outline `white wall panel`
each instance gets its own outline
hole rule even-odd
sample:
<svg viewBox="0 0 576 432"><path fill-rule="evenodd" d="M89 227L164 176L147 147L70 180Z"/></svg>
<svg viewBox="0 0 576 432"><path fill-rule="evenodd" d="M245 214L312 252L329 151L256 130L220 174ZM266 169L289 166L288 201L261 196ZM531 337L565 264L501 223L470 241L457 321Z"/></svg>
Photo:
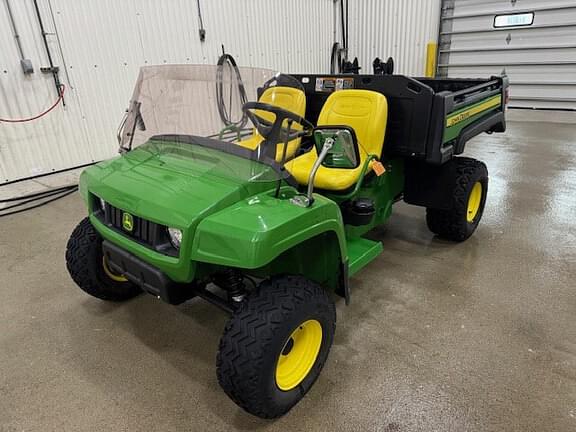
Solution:
<svg viewBox="0 0 576 432"><path fill-rule="evenodd" d="M333 35L333 14L334 4L332 0L200 0L206 34L206 42L200 42L196 0L39 0L54 62L61 68L60 78L67 85L66 104L40 120L24 124L0 123L0 183L63 169L115 156L117 148L115 133L129 99L141 64L200 63L215 64L221 52L221 44L236 58L239 65L265 67L290 72L306 72L327 71ZM56 92L51 75L39 73L40 66L47 66L46 55L32 1L10 0L26 54L33 61L36 71L30 77L22 74L15 42L11 30L5 5L0 3L0 117L26 117L41 111L55 100ZM56 31L62 46L57 43Z"/></svg>
<svg viewBox="0 0 576 432"><path fill-rule="evenodd" d="M361 72L372 73L372 62L376 56L385 61L391 55L395 61L395 73L417 76L423 76L425 72L426 56L426 47L428 42L437 40L440 12L440 0L350 0L349 43L349 58L358 57L362 68Z"/></svg>
<svg viewBox="0 0 576 432"><path fill-rule="evenodd" d="M90 162L93 158L91 148L81 144L88 140L87 132L82 122L82 114L77 95L68 88L65 108L58 108L47 116L31 123L14 124L0 123L0 183L24 177L40 174L76 165L80 162ZM52 75L40 73L40 68L48 65L39 27L32 1L12 1L11 3L20 35L25 55L32 60L35 71L32 75L24 76L19 63L19 56L9 22L4 0L0 6L0 118L22 118L39 113L51 105L56 100L57 95ZM60 63L56 44L51 44L56 63ZM50 33L54 30L46 19L46 31ZM42 14L49 16L48 8L42 7Z"/></svg>

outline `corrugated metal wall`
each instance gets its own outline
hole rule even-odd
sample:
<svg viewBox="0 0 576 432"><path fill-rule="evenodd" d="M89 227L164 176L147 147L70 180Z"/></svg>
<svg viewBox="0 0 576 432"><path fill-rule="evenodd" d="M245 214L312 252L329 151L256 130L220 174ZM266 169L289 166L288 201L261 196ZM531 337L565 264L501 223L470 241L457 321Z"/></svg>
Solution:
<svg viewBox="0 0 576 432"><path fill-rule="evenodd" d="M290 72L327 70L333 35L333 0L291 0L286 8L284 2L263 0L200 0L207 40L201 44L198 34L199 25L196 2L191 0L41 0L39 3L55 64L61 67L60 78L67 86L65 109L58 108L43 119L25 124L0 123L0 183L108 158L117 153L115 133L129 99L140 66L146 64L179 63L216 63L223 44L241 65L274 68ZM51 74L40 73L40 67L48 64L32 0L10 0L26 57L31 59L35 67L34 75L24 76L20 68L19 57L5 5L0 4L0 117L17 118L40 112L57 98Z"/></svg>
<svg viewBox="0 0 576 432"><path fill-rule="evenodd" d="M78 92L68 90L65 109L57 108L47 117L31 123L15 124L0 123L0 181L4 182L68 167L93 160L92 148L88 145L89 135L83 120L83 114L78 101ZM2 0L0 6L0 118L21 118L36 114L48 107L56 100L57 95L52 75L40 73L40 67L48 66L48 62L32 1L12 0L11 3L25 56L32 60L35 71L32 75L23 75L19 60L19 55L8 17L6 3ZM49 19L50 15L46 2L39 4L47 25L46 31L50 33L54 31ZM62 65L56 43L50 43L57 64ZM55 42L55 36L49 35L50 40Z"/></svg>
<svg viewBox="0 0 576 432"><path fill-rule="evenodd" d="M117 150L115 133L129 99L140 66L147 64L178 63L199 63L216 64L223 43L240 65L272 68L288 72L328 72L331 46L334 40L336 3L332 0L200 0L207 40L201 44L198 36L199 22L195 0L38 0L55 64L61 68L60 77L67 87L65 109L59 107L45 118L25 124L0 123L0 183L63 169L115 156ZM436 39L440 0L351 0L350 5L349 52L352 57L358 56L365 72L372 73L371 61L377 56L386 59L390 54L396 59L397 73L423 75L426 42ZM40 112L57 98L52 75L40 73L40 67L48 65L46 54L32 0L9 0L11 4L25 54L34 64L35 74L23 76L5 4L0 5L0 117L19 118Z"/></svg>
<svg viewBox="0 0 576 432"><path fill-rule="evenodd" d="M428 42L437 40L441 5L440 0L352 0L350 4L349 35L349 57L353 58L357 56L362 67L361 73L372 73L372 62L376 56L385 61L391 55L395 61L395 73L416 76L423 76L425 72L426 54L426 46Z"/></svg>
<svg viewBox="0 0 576 432"><path fill-rule="evenodd" d="M481 77L505 73L510 77L511 91L511 107L524 108L576 109L576 0L543 1L539 0L485 0L481 2L466 0L444 0L440 54L440 72L443 76L456 77L464 76ZM520 25L516 22L502 27L496 27L495 17L510 18L522 14L532 17L532 24Z"/></svg>

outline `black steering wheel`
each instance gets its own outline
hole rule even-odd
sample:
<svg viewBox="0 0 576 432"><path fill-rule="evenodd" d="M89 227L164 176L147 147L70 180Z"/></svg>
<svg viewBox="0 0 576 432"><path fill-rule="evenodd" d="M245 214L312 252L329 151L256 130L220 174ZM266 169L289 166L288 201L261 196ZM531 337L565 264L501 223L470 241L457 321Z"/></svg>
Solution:
<svg viewBox="0 0 576 432"><path fill-rule="evenodd" d="M274 150L269 151L274 158L276 144L292 140L306 135L310 135L314 128L313 124L297 114L270 104L259 102L248 102L243 105L242 110L252 122L258 131L265 139L266 147ZM268 112L274 115L274 121L264 118L258 111ZM303 128L300 130L292 128L293 122L299 125ZM284 120L287 120L288 127L284 126Z"/></svg>

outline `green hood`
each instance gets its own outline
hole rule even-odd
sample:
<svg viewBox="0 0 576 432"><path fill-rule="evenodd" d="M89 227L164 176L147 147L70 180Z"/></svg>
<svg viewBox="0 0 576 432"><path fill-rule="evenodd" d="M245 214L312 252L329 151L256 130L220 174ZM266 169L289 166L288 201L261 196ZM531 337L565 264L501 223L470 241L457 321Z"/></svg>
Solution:
<svg viewBox="0 0 576 432"><path fill-rule="evenodd" d="M178 257L167 255L138 242L118 230L112 229L93 213L89 218L103 238L165 273L173 281L187 283L214 269L210 266L231 266L249 269L263 268L284 252L299 245L322 244L313 251L333 250L333 258L346 259L346 246L340 210L337 204L329 199L317 194L313 207L306 208L294 205L288 198L298 191L288 185L281 189L283 199L275 198L273 192L280 174L273 167L213 148L200 145L157 141L148 143L116 159L101 163L84 171L80 184L81 192L91 208L91 194L101 198L117 208L153 222L182 230L183 238ZM329 272L335 282L338 274L331 266ZM298 265L298 271L305 271L304 267ZM327 278L323 276L315 279L322 281Z"/></svg>
<svg viewBox="0 0 576 432"><path fill-rule="evenodd" d="M151 141L121 157L98 164L84 171L81 178L81 188L86 198L88 191L121 209L154 222L178 228L185 228L193 225L195 221L247 197L261 192L273 186L272 175L265 175L268 181L255 180L272 169L263 164L213 149L182 143Z"/></svg>

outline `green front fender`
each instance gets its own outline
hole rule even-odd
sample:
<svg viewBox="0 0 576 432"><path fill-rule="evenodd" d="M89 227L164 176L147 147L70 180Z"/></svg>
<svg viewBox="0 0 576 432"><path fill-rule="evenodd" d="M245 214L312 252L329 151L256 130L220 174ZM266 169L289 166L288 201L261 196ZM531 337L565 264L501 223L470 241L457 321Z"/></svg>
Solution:
<svg viewBox="0 0 576 432"><path fill-rule="evenodd" d="M256 269L264 267L283 253L308 240L325 233L334 233L338 242L341 261L346 259L346 242L341 213L337 204L331 200L317 194L311 207L305 208L292 204L289 199L277 199L268 191L239 202L202 220L197 227L193 243L191 259L195 261L247 269Z"/></svg>

